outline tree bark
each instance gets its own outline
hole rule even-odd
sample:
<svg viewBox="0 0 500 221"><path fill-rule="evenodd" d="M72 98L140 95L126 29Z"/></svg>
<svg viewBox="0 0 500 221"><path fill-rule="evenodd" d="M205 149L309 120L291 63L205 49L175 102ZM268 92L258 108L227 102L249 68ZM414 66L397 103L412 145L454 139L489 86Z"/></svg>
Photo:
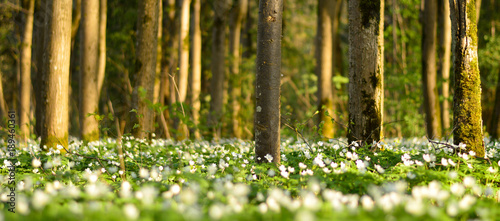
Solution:
<svg viewBox="0 0 500 221"><path fill-rule="evenodd" d="M163 56L162 52L163 26L161 22L163 21L163 4L162 0L158 0L158 4L159 12L158 19L159 23L158 28L158 36L157 53L155 77L154 90L154 101L155 103L159 102L160 94L161 81L162 77L161 78L162 73L161 68L162 70L162 60Z"/></svg>
<svg viewBox="0 0 500 221"><path fill-rule="evenodd" d="M177 48L177 30L176 19L175 0L166 0L163 9L162 33L163 31L161 42L164 54L161 60L161 70L160 95L159 99L162 106L169 105L175 103L175 93L172 93L173 89L173 82L170 77L173 72L176 66ZM170 138L170 133L167 131L168 127L169 114L169 110L170 109L166 108L162 115L159 115L159 121L161 122L165 121L163 125L163 133L166 138Z"/></svg>
<svg viewBox="0 0 500 221"><path fill-rule="evenodd" d="M220 135L218 131L217 124L220 124L223 115L224 95L225 69L226 71L225 63L226 43L225 45L226 29L226 22L227 12L229 9L229 4L227 0L222 0L214 2L214 22L212 32L212 62L211 64L212 78L210 82L210 96L211 94L210 107L209 126L214 129L214 135L217 139Z"/></svg>
<svg viewBox="0 0 500 221"><path fill-rule="evenodd" d="M98 140L99 138L98 122L93 114L98 114L98 103L99 99L98 84L98 78L99 34L99 0L83 0L81 8L81 12L82 16L81 20L80 43L80 93L79 97L80 101L79 113L80 121L80 137L85 142Z"/></svg>
<svg viewBox="0 0 500 221"><path fill-rule="evenodd" d="M333 94L333 83L332 79L333 71L333 45L334 41L333 32L333 24L335 8L335 1L329 0L319 0L318 3L317 34L316 39L316 72L318 79L318 90L317 94L318 98L319 122L320 125L322 122L321 135L326 138L334 138L334 125L331 119L334 113Z"/></svg>
<svg viewBox="0 0 500 221"><path fill-rule="evenodd" d="M454 39L454 64L455 84L454 107L454 131L453 135L455 144L466 144L467 151L473 150L477 156L484 157L485 151L483 139L482 124L481 99L480 77L478 65L477 46L476 6L475 1L461 0L450 0L450 4L452 27Z"/></svg>
<svg viewBox="0 0 500 221"><path fill-rule="evenodd" d="M232 131L232 135L237 138L242 138L242 131L240 127L240 120L239 113L241 108L240 103L241 91L241 87L242 83L241 78L239 71L240 57L240 44L242 25L243 20L246 15L248 6L248 0L238 0L234 6L231 14L229 44L230 58L230 75L231 99Z"/></svg>
<svg viewBox="0 0 500 221"><path fill-rule="evenodd" d="M190 4L191 0L182 0L181 7L180 23L179 51L179 64L178 91L178 102L185 102L187 93L189 68L189 30Z"/></svg>
<svg viewBox="0 0 500 221"><path fill-rule="evenodd" d="M349 120L348 139L350 143L354 141L365 143L369 145L382 139L383 135L383 84L383 36L384 0L371 1L355 0L350 0L348 4L349 18Z"/></svg>
<svg viewBox="0 0 500 221"><path fill-rule="evenodd" d="M22 36L21 53L21 72L19 90L20 90L19 119L19 123L21 139L24 143L30 135L31 122L30 118L31 108L31 67L32 47L34 15L35 1L33 0L29 0L25 6L26 10L26 17Z"/></svg>
<svg viewBox="0 0 500 221"><path fill-rule="evenodd" d="M158 27L158 0L145 0L139 1L138 14L138 30L136 55L134 79L134 88L132 94L132 108L138 111L135 113L131 113L131 118L132 134L138 138L148 138L154 130L154 111L149 107L154 99L154 83L156 66Z"/></svg>
<svg viewBox="0 0 500 221"><path fill-rule="evenodd" d="M100 94L101 94L105 76L106 56L106 37L107 15L107 0L100 0L99 19L99 53L98 68L97 77L98 99L100 98Z"/></svg>
<svg viewBox="0 0 500 221"><path fill-rule="evenodd" d="M442 80L442 91L441 89L443 99L441 109L442 131L448 131L451 125L450 122L450 116L449 109L450 111L449 97L450 65L452 36L451 33L451 22L450 15L449 0L443 0L443 4L441 17L442 21L441 34L441 43L442 47L441 62L440 72Z"/></svg>
<svg viewBox="0 0 500 221"><path fill-rule="evenodd" d="M5 101L5 99L3 89L3 82L2 77L3 79L3 74L0 69L0 121L1 119L0 125L4 126L3 120L6 119L7 119L8 113L8 109L7 104Z"/></svg>
<svg viewBox="0 0 500 221"><path fill-rule="evenodd" d="M495 102L494 109L492 115L492 119L489 132L492 140L497 140L498 138L498 125L500 118L500 69L498 72L499 79L498 77L497 83L495 97Z"/></svg>
<svg viewBox="0 0 500 221"><path fill-rule="evenodd" d="M43 70L46 76L42 93L42 99L36 103L44 102L44 119L42 128L41 147L57 149L57 144L67 148L68 144L68 130L69 114L68 110L69 102L69 70L70 64L71 42L72 0L46 0L46 16L48 16L44 34L44 42ZM61 152L65 152L62 148Z"/></svg>
<svg viewBox="0 0 500 221"><path fill-rule="evenodd" d="M45 10L46 4L41 2L40 8L36 13L35 25L35 29L37 33L34 37L35 41L35 62L36 80L34 86L34 90L38 93L35 93L35 99L36 103L35 108L35 118L36 122L35 127L36 136L41 137L44 130L44 124L45 102L43 98L44 89L46 82L46 75L44 69L43 53L45 48L44 45L45 40L44 40L46 25L47 27L48 17Z"/></svg>
<svg viewBox="0 0 500 221"><path fill-rule="evenodd" d="M257 68L256 77L256 92L255 96L256 102L256 112L254 125L255 133L255 142L256 162L260 163L267 162L266 155L268 154L273 157L272 162L280 164L280 92L281 70L281 44L282 26L283 0L261 0L259 3L259 13L257 43L257 53L256 64Z"/></svg>
<svg viewBox="0 0 500 221"><path fill-rule="evenodd" d="M425 0L423 14L422 47L422 77L423 81L422 84L423 88L424 102L427 136L432 139L441 137L441 125L438 94L437 85L436 53L437 19L437 0Z"/></svg>
<svg viewBox="0 0 500 221"><path fill-rule="evenodd" d="M200 0L193 0L193 14L192 31L193 29L192 37L193 35L192 44L192 78L191 83L192 94L191 99L192 111L193 123L198 126L199 122L200 113L201 105L200 99L201 89L201 66L202 44L200 22L200 18L201 4ZM194 135L195 139L200 139L201 137L199 130L195 127Z"/></svg>

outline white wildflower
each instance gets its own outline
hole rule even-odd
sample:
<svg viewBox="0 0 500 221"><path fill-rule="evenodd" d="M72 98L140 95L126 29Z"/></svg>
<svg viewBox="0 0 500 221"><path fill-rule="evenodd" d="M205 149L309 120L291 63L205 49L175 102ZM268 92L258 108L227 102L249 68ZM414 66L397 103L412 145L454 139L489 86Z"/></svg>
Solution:
<svg viewBox="0 0 500 221"><path fill-rule="evenodd" d="M123 208L125 214L128 219L135 220L139 217L139 213L140 213L138 209L132 204L126 204Z"/></svg>

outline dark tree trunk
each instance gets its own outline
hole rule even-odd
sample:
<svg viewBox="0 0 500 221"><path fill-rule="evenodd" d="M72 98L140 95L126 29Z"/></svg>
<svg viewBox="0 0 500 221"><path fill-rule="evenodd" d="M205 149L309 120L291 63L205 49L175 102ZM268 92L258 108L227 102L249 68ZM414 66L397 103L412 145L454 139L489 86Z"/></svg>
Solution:
<svg viewBox="0 0 500 221"><path fill-rule="evenodd" d="M423 13L422 58L422 75L423 83L422 81L424 100L424 105L426 120L426 124L427 134L429 138L441 138L441 131L440 108L438 96L437 83L436 54L437 18L437 0L425 0L424 12Z"/></svg>
<svg viewBox="0 0 500 221"><path fill-rule="evenodd" d="M256 162L267 162L266 155L269 154L273 157L273 162L280 163L280 101L281 59L281 46L282 24L283 0L261 0L259 3L259 13L257 43L257 54L256 65L257 69L256 76L256 115L254 124L255 132L255 140Z"/></svg>

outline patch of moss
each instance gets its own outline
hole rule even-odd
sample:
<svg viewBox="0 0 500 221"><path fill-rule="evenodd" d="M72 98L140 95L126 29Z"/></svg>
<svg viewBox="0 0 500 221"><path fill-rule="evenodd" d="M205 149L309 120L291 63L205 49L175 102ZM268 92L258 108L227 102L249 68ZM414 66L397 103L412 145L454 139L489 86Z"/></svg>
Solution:
<svg viewBox="0 0 500 221"><path fill-rule="evenodd" d="M361 23L365 29L370 27L370 21L372 20L374 21L377 28L376 29L376 33L374 34L378 35L378 31L379 31L378 27L380 22L381 2L381 0L360 0L359 5L359 7L361 15L362 21L361 19Z"/></svg>
<svg viewBox="0 0 500 221"><path fill-rule="evenodd" d="M66 132L65 135L61 137L54 136L50 135L46 137L42 137L42 139L40 145L41 149L45 151L49 151L50 149L57 150L57 145L60 145L67 149L68 147L68 135ZM60 150L61 153L66 153L65 149L61 149L63 150ZM42 147L46 146L47 148L45 149Z"/></svg>
<svg viewBox="0 0 500 221"><path fill-rule="evenodd" d="M99 132L100 131L96 130L89 133L85 134L82 135L82 140L85 142L87 142L99 140Z"/></svg>

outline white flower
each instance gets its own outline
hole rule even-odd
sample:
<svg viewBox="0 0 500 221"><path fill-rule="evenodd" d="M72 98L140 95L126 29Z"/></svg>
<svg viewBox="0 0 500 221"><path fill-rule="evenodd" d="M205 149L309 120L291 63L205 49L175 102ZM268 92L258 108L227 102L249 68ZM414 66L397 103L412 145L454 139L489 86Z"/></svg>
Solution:
<svg viewBox="0 0 500 221"><path fill-rule="evenodd" d="M452 166L455 167L456 165L456 164L452 159L448 159L448 163Z"/></svg>
<svg viewBox="0 0 500 221"><path fill-rule="evenodd" d="M462 210L466 210L465 211L469 210L471 206L475 204L476 200L476 198L468 194L463 197L463 199L458 203L458 207Z"/></svg>
<svg viewBox="0 0 500 221"><path fill-rule="evenodd" d="M375 204L371 197L367 195L363 195L360 200L362 205L365 210L370 211L373 209Z"/></svg>
<svg viewBox="0 0 500 221"><path fill-rule="evenodd" d="M272 177L275 175L275 171L272 169L271 168L268 172L268 174L271 178Z"/></svg>
<svg viewBox="0 0 500 221"><path fill-rule="evenodd" d="M289 174L286 170L282 170L281 172L281 176L283 176L283 177L288 179L289 178Z"/></svg>
<svg viewBox="0 0 500 221"><path fill-rule="evenodd" d="M498 164L500 167L500 161L499 159Z"/></svg>
<svg viewBox="0 0 500 221"><path fill-rule="evenodd" d="M477 154L475 152L471 150L470 152L469 150L469 154L470 156L474 156Z"/></svg>
<svg viewBox="0 0 500 221"><path fill-rule="evenodd" d="M299 168L302 169L306 169L307 167L304 163L300 162L299 164Z"/></svg>
<svg viewBox="0 0 500 221"><path fill-rule="evenodd" d="M465 150L466 148L466 144L462 143L461 143L458 145L460 149Z"/></svg>
<svg viewBox="0 0 500 221"><path fill-rule="evenodd" d="M265 213L268 211L268 207L266 203L260 203L258 207L260 213L264 214Z"/></svg>
<svg viewBox="0 0 500 221"><path fill-rule="evenodd" d="M441 160L441 164L446 167L448 166L448 160L446 158L442 158Z"/></svg>
<svg viewBox="0 0 500 221"><path fill-rule="evenodd" d="M489 167L488 171L491 173L496 173L497 171L498 170L492 167Z"/></svg>
<svg viewBox="0 0 500 221"><path fill-rule="evenodd" d="M463 182L464 186L469 187L475 186L476 184L476 182L474 178L470 176L467 176L465 177Z"/></svg>
<svg viewBox="0 0 500 221"><path fill-rule="evenodd" d="M465 190L465 189L464 185L463 185L459 183L455 183L451 185L450 190L451 193L457 196L462 196L464 194Z"/></svg>
<svg viewBox="0 0 500 221"><path fill-rule="evenodd" d="M416 174L412 173L413 172L409 172L408 171L407 176L409 179L413 179L416 178Z"/></svg>
<svg viewBox="0 0 500 221"><path fill-rule="evenodd" d="M429 162L431 162L431 158L429 154L424 154L423 157L424 161Z"/></svg>
<svg viewBox="0 0 500 221"><path fill-rule="evenodd" d="M419 216L423 215L425 213L425 209L423 204L421 200L419 199L411 199L409 200L408 200L405 206L405 210L409 213L414 215Z"/></svg>
<svg viewBox="0 0 500 221"><path fill-rule="evenodd" d="M175 184L170 187L170 192L171 192L175 195L177 195L180 191L181 190L179 185L177 184Z"/></svg>
<svg viewBox="0 0 500 221"><path fill-rule="evenodd" d="M36 168L40 167L41 165L41 161L39 159L35 158L32 160L32 166Z"/></svg>
<svg viewBox="0 0 500 221"><path fill-rule="evenodd" d="M35 190L34 195L33 193L32 203L33 207L38 210L41 209L45 208L44 207L49 201L50 200L48 195L42 191L40 190Z"/></svg>
<svg viewBox="0 0 500 221"><path fill-rule="evenodd" d="M452 203L450 204L449 204L446 210L446 211L448 215L453 217L457 215L459 211L458 212L458 207L456 203Z"/></svg>
<svg viewBox="0 0 500 221"><path fill-rule="evenodd" d="M338 164L334 162L333 162L329 165L334 169L338 167Z"/></svg>
<svg viewBox="0 0 500 221"><path fill-rule="evenodd" d="M138 218L139 216L139 210L132 204L126 204L123 208L125 214L128 219L134 220Z"/></svg>
<svg viewBox="0 0 500 221"><path fill-rule="evenodd" d="M149 172L148 170L144 168L140 168L139 172L139 176L144 179L145 179L149 177Z"/></svg>
<svg viewBox="0 0 500 221"><path fill-rule="evenodd" d="M378 172L382 174L382 173L386 172L384 171L386 170L379 165L375 164L375 167Z"/></svg>

